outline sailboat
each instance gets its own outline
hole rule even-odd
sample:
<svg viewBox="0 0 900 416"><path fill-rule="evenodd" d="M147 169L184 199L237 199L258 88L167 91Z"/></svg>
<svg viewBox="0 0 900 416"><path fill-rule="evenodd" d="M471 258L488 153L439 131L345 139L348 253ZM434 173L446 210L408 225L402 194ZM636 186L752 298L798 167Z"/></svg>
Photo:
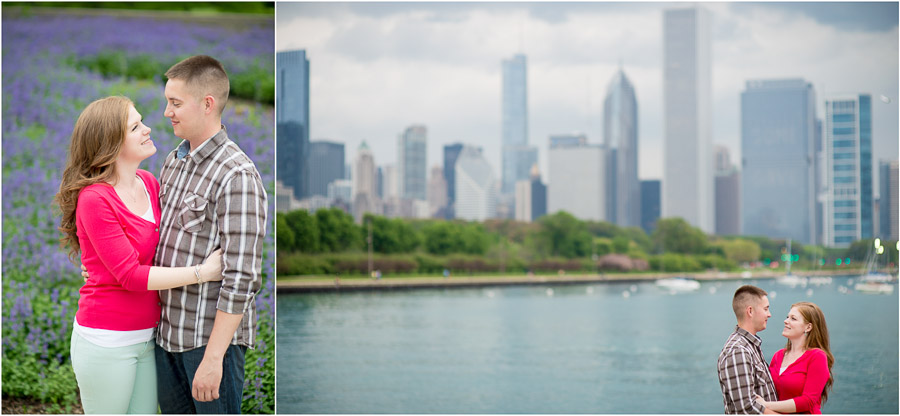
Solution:
<svg viewBox="0 0 900 416"><path fill-rule="evenodd" d="M786 271L785 276L776 278L776 282L780 284L792 287L803 286L801 287L806 287L808 283L808 279L806 277L796 276L791 273L792 257L791 249L792 239L788 239L787 244Z"/></svg>
<svg viewBox="0 0 900 416"><path fill-rule="evenodd" d="M861 293L882 294L892 294L894 290L894 286L890 283L896 281L892 275L879 271L878 264L878 256L884 252L884 247L880 243L880 239L876 238L874 242L874 247L870 247L866 259L866 270L864 275L860 277L859 281L854 288Z"/></svg>

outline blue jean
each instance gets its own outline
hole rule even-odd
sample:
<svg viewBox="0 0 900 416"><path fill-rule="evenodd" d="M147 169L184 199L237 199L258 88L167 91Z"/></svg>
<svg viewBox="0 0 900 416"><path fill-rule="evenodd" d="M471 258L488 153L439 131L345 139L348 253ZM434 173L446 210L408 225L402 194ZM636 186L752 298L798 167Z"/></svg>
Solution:
<svg viewBox="0 0 900 416"><path fill-rule="evenodd" d="M226 351L223 361L223 371L219 391L219 399L208 402L199 402L192 398L192 385L195 374L204 356L206 346L180 353L171 353L156 345L157 394L161 413L166 414L240 414L243 391L245 346L230 345Z"/></svg>

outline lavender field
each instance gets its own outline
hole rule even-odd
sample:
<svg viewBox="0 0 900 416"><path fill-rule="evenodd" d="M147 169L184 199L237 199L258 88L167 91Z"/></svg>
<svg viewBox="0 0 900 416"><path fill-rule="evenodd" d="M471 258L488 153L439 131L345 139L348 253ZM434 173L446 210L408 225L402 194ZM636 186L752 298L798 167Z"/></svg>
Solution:
<svg viewBox="0 0 900 416"><path fill-rule="evenodd" d="M151 130L158 152L141 166L157 175L168 152L179 143L163 113L165 104L162 71L148 78L115 71L125 68L169 66L190 55L207 54L222 61L232 79L258 79L260 73L274 73L274 21L233 29L211 25L205 26L147 18L12 14L4 4L2 24L2 387L4 402L13 397L47 405L43 411L70 413L78 406L77 386L69 359L71 329L82 280L77 267L59 246L59 215L51 204L60 182L72 127L81 110L91 101L109 95L123 95L131 98ZM269 193L269 219L263 270L264 285L258 297L260 335L254 350L248 350L243 412L250 413L274 413L274 364L274 112L264 97L272 94L265 91L250 99L231 99L222 118L230 136L255 162ZM271 89L267 82L259 82L248 89ZM116 65L97 69L112 57Z"/></svg>

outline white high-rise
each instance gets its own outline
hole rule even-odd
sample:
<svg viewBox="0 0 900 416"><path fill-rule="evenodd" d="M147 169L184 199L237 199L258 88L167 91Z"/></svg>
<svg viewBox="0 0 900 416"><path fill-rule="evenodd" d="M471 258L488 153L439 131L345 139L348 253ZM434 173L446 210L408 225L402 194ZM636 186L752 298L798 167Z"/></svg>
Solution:
<svg viewBox="0 0 900 416"><path fill-rule="evenodd" d="M666 10L664 17L664 175L662 185L662 217L680 217L707 233L713 233L715 221L714 200L714 179L711 134L711 57L710 20L708 12L701 7L682 9Z"/></svg>
<svg viewBox="0 0 900 416"><path fill-rule="evenodd" d="M582 220L607 221L606 188L606 169L607 155L604 147L597 145L588 145L584 135L574 135L572 136L554 136L550 138L551 144L549 152L549 181L547 193L547 213L551 214L561 211L565 211Z"/></svg>
<svg viewBox="0 0 900 416"><path fill-rule="evenodd" d="M380 214L378 208L378 201L376 193L376 167L372 151L364 141L360 146L358 150L353 177L353 209L355 217L359 222L367 211L376 214Z"/></svg>
<svg viewBox="0 0 900 416"><path fill-rule="evenodd" d="M495 216L498 190L498 182L495 177L492 167L484 157L479 149L469 146L465 146L459 155L455 167L456 218L477 221L482 221Z"/></svg>
<svg viewBox="0 0 900 416"><path fill-rule="evenodd" d="M427 128L423 125L412 125L405 130L398 139L398 159L397 163L398 183L398 190L400 197L409 199L422 200L427 200Z"/></svg>

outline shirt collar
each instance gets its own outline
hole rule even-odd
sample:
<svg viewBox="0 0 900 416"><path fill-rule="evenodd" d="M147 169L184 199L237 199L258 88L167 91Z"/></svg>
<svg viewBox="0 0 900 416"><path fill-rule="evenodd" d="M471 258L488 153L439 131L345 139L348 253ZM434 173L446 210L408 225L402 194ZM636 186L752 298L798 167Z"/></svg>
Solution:
<svg viewBox="0 0 900 416"><path fill-rule="evenodd" d="M225 142L228 138L225 125L221 125L221 129L213 136L209 139L204 141L200 146L193 151L190 151L190 142L183 140L176 150L176 159L182 159L189 154L197 163L202 162L206 157L210 155Z"/></svg>
<svg viewBox="0 0 900 416"><path fill-rule="evenodd" d="M735 331L737 333L749 341L757 347L761 347L761 338L755 334L751 334L743 328L736 326Z"/></svg>

